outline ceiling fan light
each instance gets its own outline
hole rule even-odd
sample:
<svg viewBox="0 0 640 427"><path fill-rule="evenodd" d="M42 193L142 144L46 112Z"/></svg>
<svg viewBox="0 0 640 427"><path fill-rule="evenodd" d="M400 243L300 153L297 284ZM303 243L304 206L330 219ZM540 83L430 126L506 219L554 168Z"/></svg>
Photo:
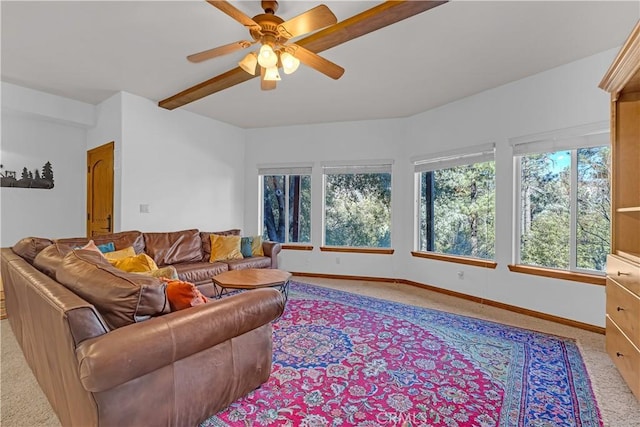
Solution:
<svg viewBox="0 0 640 427"><path fill-rule="evenodd" d="M251 52L244 57L238 64L243 70L252 75L256 75L256 68L258 61L257 56L255 52Z"/></svg>
<svg viewBox="0 0 640 427"><path fill-rule="evenodd" d="M288 52L283 52L280 56L280 58L285 74L291 74L297 70L300 64L300 60L296 58Z"/></svg>
<svg viewBox="0 0 640 427"><path fill-rule="evenodd" d="M268 44L264 44L260 49L258 57L258 62L262 67L266 68L275 67L278 61L278 58L272 47Z"/></svg>
<svg viewBox="0 0 640 427"><path fill-rule="evenodd" d="M279 69L275 66L271 67L266 68L264 78L265 81L280 81L281 79L278 70Z"/></svg>

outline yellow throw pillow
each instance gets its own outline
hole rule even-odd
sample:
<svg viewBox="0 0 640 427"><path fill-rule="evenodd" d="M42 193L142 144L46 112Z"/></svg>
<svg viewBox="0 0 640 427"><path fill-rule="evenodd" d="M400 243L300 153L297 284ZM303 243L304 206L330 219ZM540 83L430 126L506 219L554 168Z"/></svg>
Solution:
<svg viewBox="0 0 640 427"><path fill-rule="evenodd" d="M107 260L112 261L130 257L135 257L136 255L135 251L133 247L127 247L127 248L111 252L105 253L104 255Z"/></svg>
<svg viewBox="0 0 640 427"><path fill-rule="evenodd" d="M145 254L139 254L139 255L123 258L115 260L109 260L110 264L121 270L128 272L148 272L158 270L158 268L156 264L152 258Z"/></svg>
<svg viewBox="0 0 640 427"><path fill-rule="evenodd" d="M241 251L241 236L225 236L213 234L210 235L211 243L211 251L210 262L214 262L224 260L243 259Z"/></svg>
<svg viewBox="0 0 640 427"><path fill-rule="evenodd" d="M252 252L252 256L264 256L264 254L262 244L262 236L253 236L253 238L251 246Z"/></svg>
<svg viewBox="0 0 640 427"><path fill-rule="evenodd" d="M152 276L152 277L165 278L174 280L178 280L178 275L175 267L171 266L167 266L159 268L156 270L143 273Z"/></svg>

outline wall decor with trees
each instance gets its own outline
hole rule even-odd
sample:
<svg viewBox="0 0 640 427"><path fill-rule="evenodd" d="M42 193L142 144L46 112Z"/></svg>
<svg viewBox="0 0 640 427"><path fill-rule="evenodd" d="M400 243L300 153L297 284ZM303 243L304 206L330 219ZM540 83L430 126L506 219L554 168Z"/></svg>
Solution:
<svg viewBox="0 0 640 427"><path fill-rule="evenodd" d="M19 179L17 176L17 171L12 171L4 170L4 166L0 164L0 186L3 187L28 188L41 189L52 189L54 186L54 182L53 169L51 164L48 160L41 169L28 170L26 166L22 169Z"/></svg>

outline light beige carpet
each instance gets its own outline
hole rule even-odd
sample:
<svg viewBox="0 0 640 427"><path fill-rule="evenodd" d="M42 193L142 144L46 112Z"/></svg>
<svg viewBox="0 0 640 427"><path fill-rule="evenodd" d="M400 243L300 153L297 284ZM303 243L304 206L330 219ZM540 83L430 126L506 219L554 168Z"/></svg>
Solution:
<svg viewBox="0 0 640 427"><path fill-rule="evenodd" d="M594 333L519 314L432 292L403 284L399 284L308 278L297 278L300 281L408 304L452 312L576 339L591 377L593 386L605 425L612 427L640 427L640 404L632 394L619 375L604 349L604 336ZM0 323L1 342L0 381L1 394L0 399L0 425L4 427L61 426L26 364L6 319Z"/></svg>

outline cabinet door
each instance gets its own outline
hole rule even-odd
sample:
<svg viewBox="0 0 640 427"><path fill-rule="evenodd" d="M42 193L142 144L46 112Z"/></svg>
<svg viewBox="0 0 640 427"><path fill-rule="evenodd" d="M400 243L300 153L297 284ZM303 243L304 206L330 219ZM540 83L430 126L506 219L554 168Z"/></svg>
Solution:
<svg viewBox="0 0 640 427"><path fill-rule="evenodd" d="M607 276L626 288L631 292L640 297L640 264L635 263L622 257L614 255L608 255L607 260L607 266L606 268Z"/></svg>
<svg viewBox="0 0 640 427"><path fill-rule="evenodd" d="M622 376L629 386L636 398L640 399L640 352L626 337L609 317L607 317L606 326L606 350L609 355Z"/></svg>
<svg viewBox="0 0 640 427"><path fill-rule="evenodd" d="M636 255L640 254L640 180L637 175L640 170L640 92L637 92L637 97L629 99L629 95L623 95L613 104L614 112L612 155L612 223L612 246L614 253L624 252Z"/></svg>
<svg viewBox="0 0 640 427"><path fill-rule="evenodd" d="M630 292L611 278L607 278L606 293L606 313L629 338L636 346L640 347L640 297Z"/></svg>

